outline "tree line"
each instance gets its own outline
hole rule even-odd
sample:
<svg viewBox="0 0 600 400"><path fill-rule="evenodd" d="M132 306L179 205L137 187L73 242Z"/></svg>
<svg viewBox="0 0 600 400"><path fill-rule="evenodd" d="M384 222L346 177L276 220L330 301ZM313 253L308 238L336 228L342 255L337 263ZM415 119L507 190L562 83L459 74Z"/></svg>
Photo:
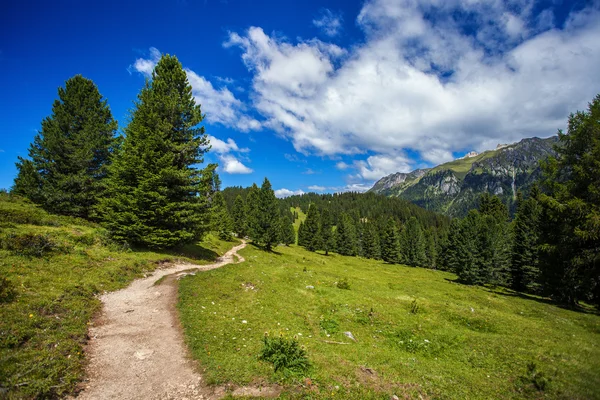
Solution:
<svg viewBox="0 0 600 400"><path fill-rule="evenodd" d="M192 88L180 63L175 56L163 55L138 95L123 135L117 135L118 123L113 119L107 100L103 98L94 82L79 75L67 80L65 86L58 89L58 99L54 101L51 115L42 121L41 127L29 149L29 159L19 157L17 164L18 174L11 190L30 199L50 212L78 217L101 222L115 240L155 248L168 248L197 239L214 225L214 216L225 204L218 194L220 182L215 170L217 164L210 164L201 169L196 166L203 163L203 156L209 149L209 142L202 126L203 115L192 94Z"/></svg>
<svg viewBox="0 0 600 400"><path fill-rule="evenodd" d="M600 306L600 96L598 94L585 112L577 112L569 117L567 134L559 130L559 142L555 147L557 155L542 162L543 176L539 183L533 186L526 197L521 193L517 193L517 208L514 220L509 223L507 207L496 197L484 194L480 201L479 209L470 211L465 218L452 220L443 251L443 267L456 272L462 281L472 284L489 284L506 286L518 291L551 297L561 303L575 307L580 300Z"/></svg>

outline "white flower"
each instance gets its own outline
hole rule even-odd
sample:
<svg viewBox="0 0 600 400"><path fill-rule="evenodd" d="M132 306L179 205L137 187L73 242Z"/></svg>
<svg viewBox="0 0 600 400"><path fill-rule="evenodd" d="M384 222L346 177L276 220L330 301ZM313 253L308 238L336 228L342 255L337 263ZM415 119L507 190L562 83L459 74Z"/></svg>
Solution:
<svg viewBox="0 0 600 400"><path fill-rule="evenodd" d="M247 321L246 320L242 320L242 324L247 324Z"/></svg>

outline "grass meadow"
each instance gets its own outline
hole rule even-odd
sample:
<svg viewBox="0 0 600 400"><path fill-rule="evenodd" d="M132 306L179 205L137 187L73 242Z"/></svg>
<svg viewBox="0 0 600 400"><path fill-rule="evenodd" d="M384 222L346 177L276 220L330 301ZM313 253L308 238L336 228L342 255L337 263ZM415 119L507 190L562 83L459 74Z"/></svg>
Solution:
<svg viewBox="0 0 600 400"><path fill-rule="evenodd" d="M209 384L260 384L280 383L285 388L281 398L389 399L394 394L401 398L484 399L546 398L551 399L600 399L600 317L592 310L577 312L560 308L545 300L501 289L466 286L455 282L455 275L445 272L387 264L378 261L308 252L301 248L279 246L270 254L250 245L240 252L247 261L180 280L178 307L191 353L199 362ZM307 372L274 371L273 365L258 358L266 334L296 339L306 348L311 367ZM337 284L346 279L350 289L340 289ZM344 332L351 332L356 341L349 338Z"/></svg>

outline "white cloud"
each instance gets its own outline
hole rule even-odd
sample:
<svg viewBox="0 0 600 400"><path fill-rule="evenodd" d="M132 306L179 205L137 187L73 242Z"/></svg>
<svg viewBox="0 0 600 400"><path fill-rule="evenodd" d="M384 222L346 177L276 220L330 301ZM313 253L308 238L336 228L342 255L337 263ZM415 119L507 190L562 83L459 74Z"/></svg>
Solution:
<svg viewBox="0 0 600 400"><path fill-rule="evenodd" d="M325 34L330 37L337 36L341 32L342 28L342 19L341 15L337 15L332 12L328 9L322 9L320 12L320 16L312 21L314 25L320 29Z"/></svg>
<svg viewBox="0 0 600 400"><path fill-rule="evenodd" d="M312 191L321 192L322 192L328 189L327 188L323 186L315 185L310 185L312 186L308 186L308 189Z"/></svg>
<svg viewBox="0 0 600 400"><path fill-rule="evenodd" d="M226 154L218 156L221 162L221 166L224 171L230 174L249 174L253 172L253 170L249 168L242 163L234 156L230 154Z"/></svg>
<svg viewBox="0 0 600 400"><path fill-rule="evenodd" d="M340 170L345 170L352 167L350 165L344 162L340 161L341 162L336 163L336 168Z"/></svg>
<svg viewBox="0 0 600 400"><path fill-rule="evenodd" d="M247 148L240 149L234 140L229 137L226 142L219 139L211 135L207 135L211 146L211 150L221 154L223 153L227 153L231 151L240 152L247 152L251 151Z"/></svg>
<svg viewBox="0 0 600 400"><path fill-rule="evenodd" d="M245 113L246 106L238 99L233 94L227 87L216 89L209 80L204 77L199 75L190 69L185 68L188 80L192 87L192 92L197 104L200 104L202 112L206 115L206 120L210 123L216 123L245 132L262 129L262 124L258 121ZM148 59L138 58L133 65L133 68L144 75L148 78L152 78L152 72L160 59L161 55L160 51L152 46ZM226 83L230 83L227 79L219 77L218 80Z"/></svg>
<svg viewBox="0 0 600 400"><path fill-rule="evenodd" d="M377 180L384 176L397 172L410 172L411 170L410 160L404 157L400 156L375 155L369 157L365 160L358 160L354 161L354 167L358 172L358 177L370 181Z"/></svg>
<svg viewBox="0 0 600 400"><path fill-rule="evenodd" d="M281 188L274 191L276 197L279 198L283 198L288 197L294 195L301 195L305 192L299 189L294 191L285 188Z"/></svg>
<svg viewBox="0 0 600 400"><path fill-rule="evenodd" d="M253 27L243 34L230 33L226 46L238 46L242 51L242 59L253 76L253 106L266 119L265 125L290 138L297 151L327 156L369 154L368 158L350 165L356 170L356 178L366 180L379 178L381 174L411 169L413 165L424 161L435 163L450 160L454 152L469 150L479 151L532 136L547 137L565 126L569 113L584 108L598 91L597 68L600 63L600 10L596 1L584 9L572 13L562 29L553 28L553 18L549 12L533 15L533 0L495 1L451 0L367 0L357 18L357 24L365 33L365 41L347 50L315 39L290 42L267 35L258 27ZM420 155L420 160L409 160L407 150ZM469 27L459 18L469 13ZM349 165L341 162L336 167L343 170Z"/></svg>
<svg viewBox="0 0 600 400"><path fill-rule="evenodd" d="M253 170L243 164L237 157L229 152L245 153L251 151L247 148L239 148L237 144L233 139L229 138L225 141L219 139L213 136L208 135L211 147L211 151L214 151L221 162L220 166L225 173L236 174L248 174L253 172Z"/></svg>

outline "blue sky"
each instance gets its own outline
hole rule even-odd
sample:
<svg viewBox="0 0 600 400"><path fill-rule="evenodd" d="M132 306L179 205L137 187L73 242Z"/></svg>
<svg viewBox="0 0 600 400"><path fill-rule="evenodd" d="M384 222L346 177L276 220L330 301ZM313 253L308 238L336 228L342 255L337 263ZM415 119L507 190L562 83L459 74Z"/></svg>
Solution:
<svg viewBox="0 0 600 400"><path fill-rule="evenodd" d="M269 1L252 0L104 1L7 1L0 16L0 187L9 188L16 173L14 163L19 155L23 156L57 95L57 88L73 75L80 74L95 81L122 128L127 122L128 110L161 52L179 56L206 118L205 125L214 145L206 160L219 162L223 186L259 184L266 175L280 196L295 192L365 190L382 176L446 162L471 150L480 151L533 136L548 137L565 126L569 113L584 108L600 90L600 1L467 0Z"/></svg>

